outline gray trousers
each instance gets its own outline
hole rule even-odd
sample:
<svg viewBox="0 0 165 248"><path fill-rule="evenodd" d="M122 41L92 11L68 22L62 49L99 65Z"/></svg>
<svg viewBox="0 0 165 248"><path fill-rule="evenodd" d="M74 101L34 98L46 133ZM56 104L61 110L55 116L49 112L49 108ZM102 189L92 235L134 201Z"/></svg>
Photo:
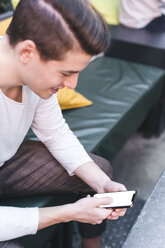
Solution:
<svg viewBox="0 0 165 248"><path fill-rule="evenodd" d="M93 192L93 190L79 178L76 176L69 176L65 169L57 162L47 149L41 142L37 141L31 141L27 140L22 144L15 155L0 168L0 195L1 199L5 198L16 197L20 197L51 194L60 193L72 192L77 194L88 193ZM105 227L104 221L101 225L94 225L79 223L79 229L81 236L87 238L91 238L95 237L99 235L104 231ZM111 178L112 176L112 169L108 161L98 156L93 154L89 154L98 166ZM0 247L14 247L20 247L17 245L17 241L13 241L13 245L10 245L12 241L8 242L0 242Z"/></svg>

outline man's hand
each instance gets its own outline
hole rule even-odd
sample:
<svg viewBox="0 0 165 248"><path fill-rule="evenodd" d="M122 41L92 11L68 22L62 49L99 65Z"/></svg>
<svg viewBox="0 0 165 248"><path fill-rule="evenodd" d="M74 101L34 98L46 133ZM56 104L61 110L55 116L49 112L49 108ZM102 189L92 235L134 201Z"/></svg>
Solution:
<svg viewBox="0 0 165 248"><path fill-rule="evenodd" d="M85 198L83 198L72 205L74 205L74 212L73 210L74 215L72 217L73 220L78 221L85 223L96 224L101 224L103 220L109 218L110 214L111 216L112 209L106 209L98 207L101 205L109 204L112 202L112 198L108 197L100 199L88 196Z"/></svg>
<svg viewBox="0 0 165 248"><path fill-rule="evenodd" d="M84 222L82 223L98 224L102 223L103 220L109 217L112 211L111 209L105 209L98 207L101 205L109 204L113 201L111 197L99 199L92 197L88 196L88 197L83 198L74 203L53 207L40 208L39 211L39 224L38 228L39 230L44 228L58 223L72 221L72 220L77 221Z"/></svg>
<svg viewBox="0 0 165 248"><path fill-rule="evenodd" d="M117 192L122 191L123 191L127 190L125 186L122 184L109 180L109 182L107 182L103 188L103 191L105 191L101 193ZM118 219L120 216L124 216L126 212L126 209L120 208L122 209L112 209L111 213L110 214L107 218L107 219L114 220Z"/></svg>
<svg viewBox="0 0 165 248"><path fill-rule="evenodd" d="M79 177L98 193L106 193L118 191L124 191L126 190L125 186L119 183L113 181L97 166L94 162L90 162L81 166L77 169L75 170L75 174ZM107 218L108 219L114 220L119 218L120 216L124 216L126 209L111 209L111 213L110 214Z"/></svg>
<svg viewBox="0 0 165 248"><path fill-rule="evenodd" d="M51 207L43 208L39 209L40 215L39 221L39 225L38 229L41 229L52 225L57 223L66 222L73 220L78 221L85 223L95 224L99 224L105 219L115 220L124 215L126 211L126 209L105 209L98 206L103 205L109 204L112 202L112 198L108 197L104 198L96 198L88 196L88 197L82 199L74 203L55 207ZM124 191L126 190L125 186L119 183L112 181L101 173L98 174L102 175L104 180L100 181L100 188L95 190L99 193L102 193L120 191Z"/></svg>

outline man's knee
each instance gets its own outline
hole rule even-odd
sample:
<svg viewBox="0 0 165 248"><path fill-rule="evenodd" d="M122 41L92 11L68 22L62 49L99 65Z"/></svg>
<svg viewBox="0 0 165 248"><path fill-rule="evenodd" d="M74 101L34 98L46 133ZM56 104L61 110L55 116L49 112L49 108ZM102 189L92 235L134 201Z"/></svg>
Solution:
<svg viewBox="0 0 165 248"><path fill-rule="evenodd" d="M104 158L94 154L90 153L89 154L89 155L100 168L103 172L104 171L112 180L112 167L109 161L105 159Z"/></svg>
<svg viewBox="0 0 165 248"><path fill-rule="evenodd" d="M23 247L19 242L18 240L12 240L10 241L0 242L0 248L23 248Z"/></svg>

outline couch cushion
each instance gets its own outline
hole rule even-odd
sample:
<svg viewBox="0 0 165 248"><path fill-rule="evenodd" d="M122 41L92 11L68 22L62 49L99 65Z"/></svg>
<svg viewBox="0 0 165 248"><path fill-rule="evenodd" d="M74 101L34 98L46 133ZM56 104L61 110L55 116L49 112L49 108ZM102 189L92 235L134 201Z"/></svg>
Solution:
<svg viewBox="0 0 165 248"><path fill-rule="evenodd" d="M88 151L101 155L108 159L112 159L127 140L139 126L143 121L149 111L159 98L161 93L165 75L164 70L148 66L106 57L102 57L92 62L80 75L77 90L88 98L89 97L93 103L93 105L81 109L69 110L63 112L67 122L76 135Z"/></svg>
<svg viewBox="0 0 165 248"><path fill-rule="evenodd" d="M114 157L128 139L138 128L144 120L151 109L160 97L165 79L165 74L164 70L153 67L135 63L129 62L123 60L106 57L101 57L90 63L86 69L82 72L80 74L77 90L88 98L93 102L93 105L79 109L65 110L63 113L66 120L70 127L88 152L92 152L102 156L110 160ZM34 138L34 133L30 130L26 138Z"/></svg>

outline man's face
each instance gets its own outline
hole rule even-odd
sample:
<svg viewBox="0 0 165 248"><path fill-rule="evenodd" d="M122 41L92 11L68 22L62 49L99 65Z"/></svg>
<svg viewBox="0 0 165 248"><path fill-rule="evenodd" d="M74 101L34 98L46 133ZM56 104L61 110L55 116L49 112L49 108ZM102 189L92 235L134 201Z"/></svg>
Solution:
<svg viewBox="0 0 165 248"><path fill-rule="evenodd" d="M42 98L47 99L50 97L60 89L66 86L67 87L71 89L73 89L76 87L79 74L88 64L91 58L91 56L81 51L81 52L70 51L66 53L65 57L62 61L58 61L52 60L53 61L44 62L40 59L39 55L34 58L28 66L28 68L24 74L23 79L23 84L28 85L31 90L33 91Z"/></svg>

